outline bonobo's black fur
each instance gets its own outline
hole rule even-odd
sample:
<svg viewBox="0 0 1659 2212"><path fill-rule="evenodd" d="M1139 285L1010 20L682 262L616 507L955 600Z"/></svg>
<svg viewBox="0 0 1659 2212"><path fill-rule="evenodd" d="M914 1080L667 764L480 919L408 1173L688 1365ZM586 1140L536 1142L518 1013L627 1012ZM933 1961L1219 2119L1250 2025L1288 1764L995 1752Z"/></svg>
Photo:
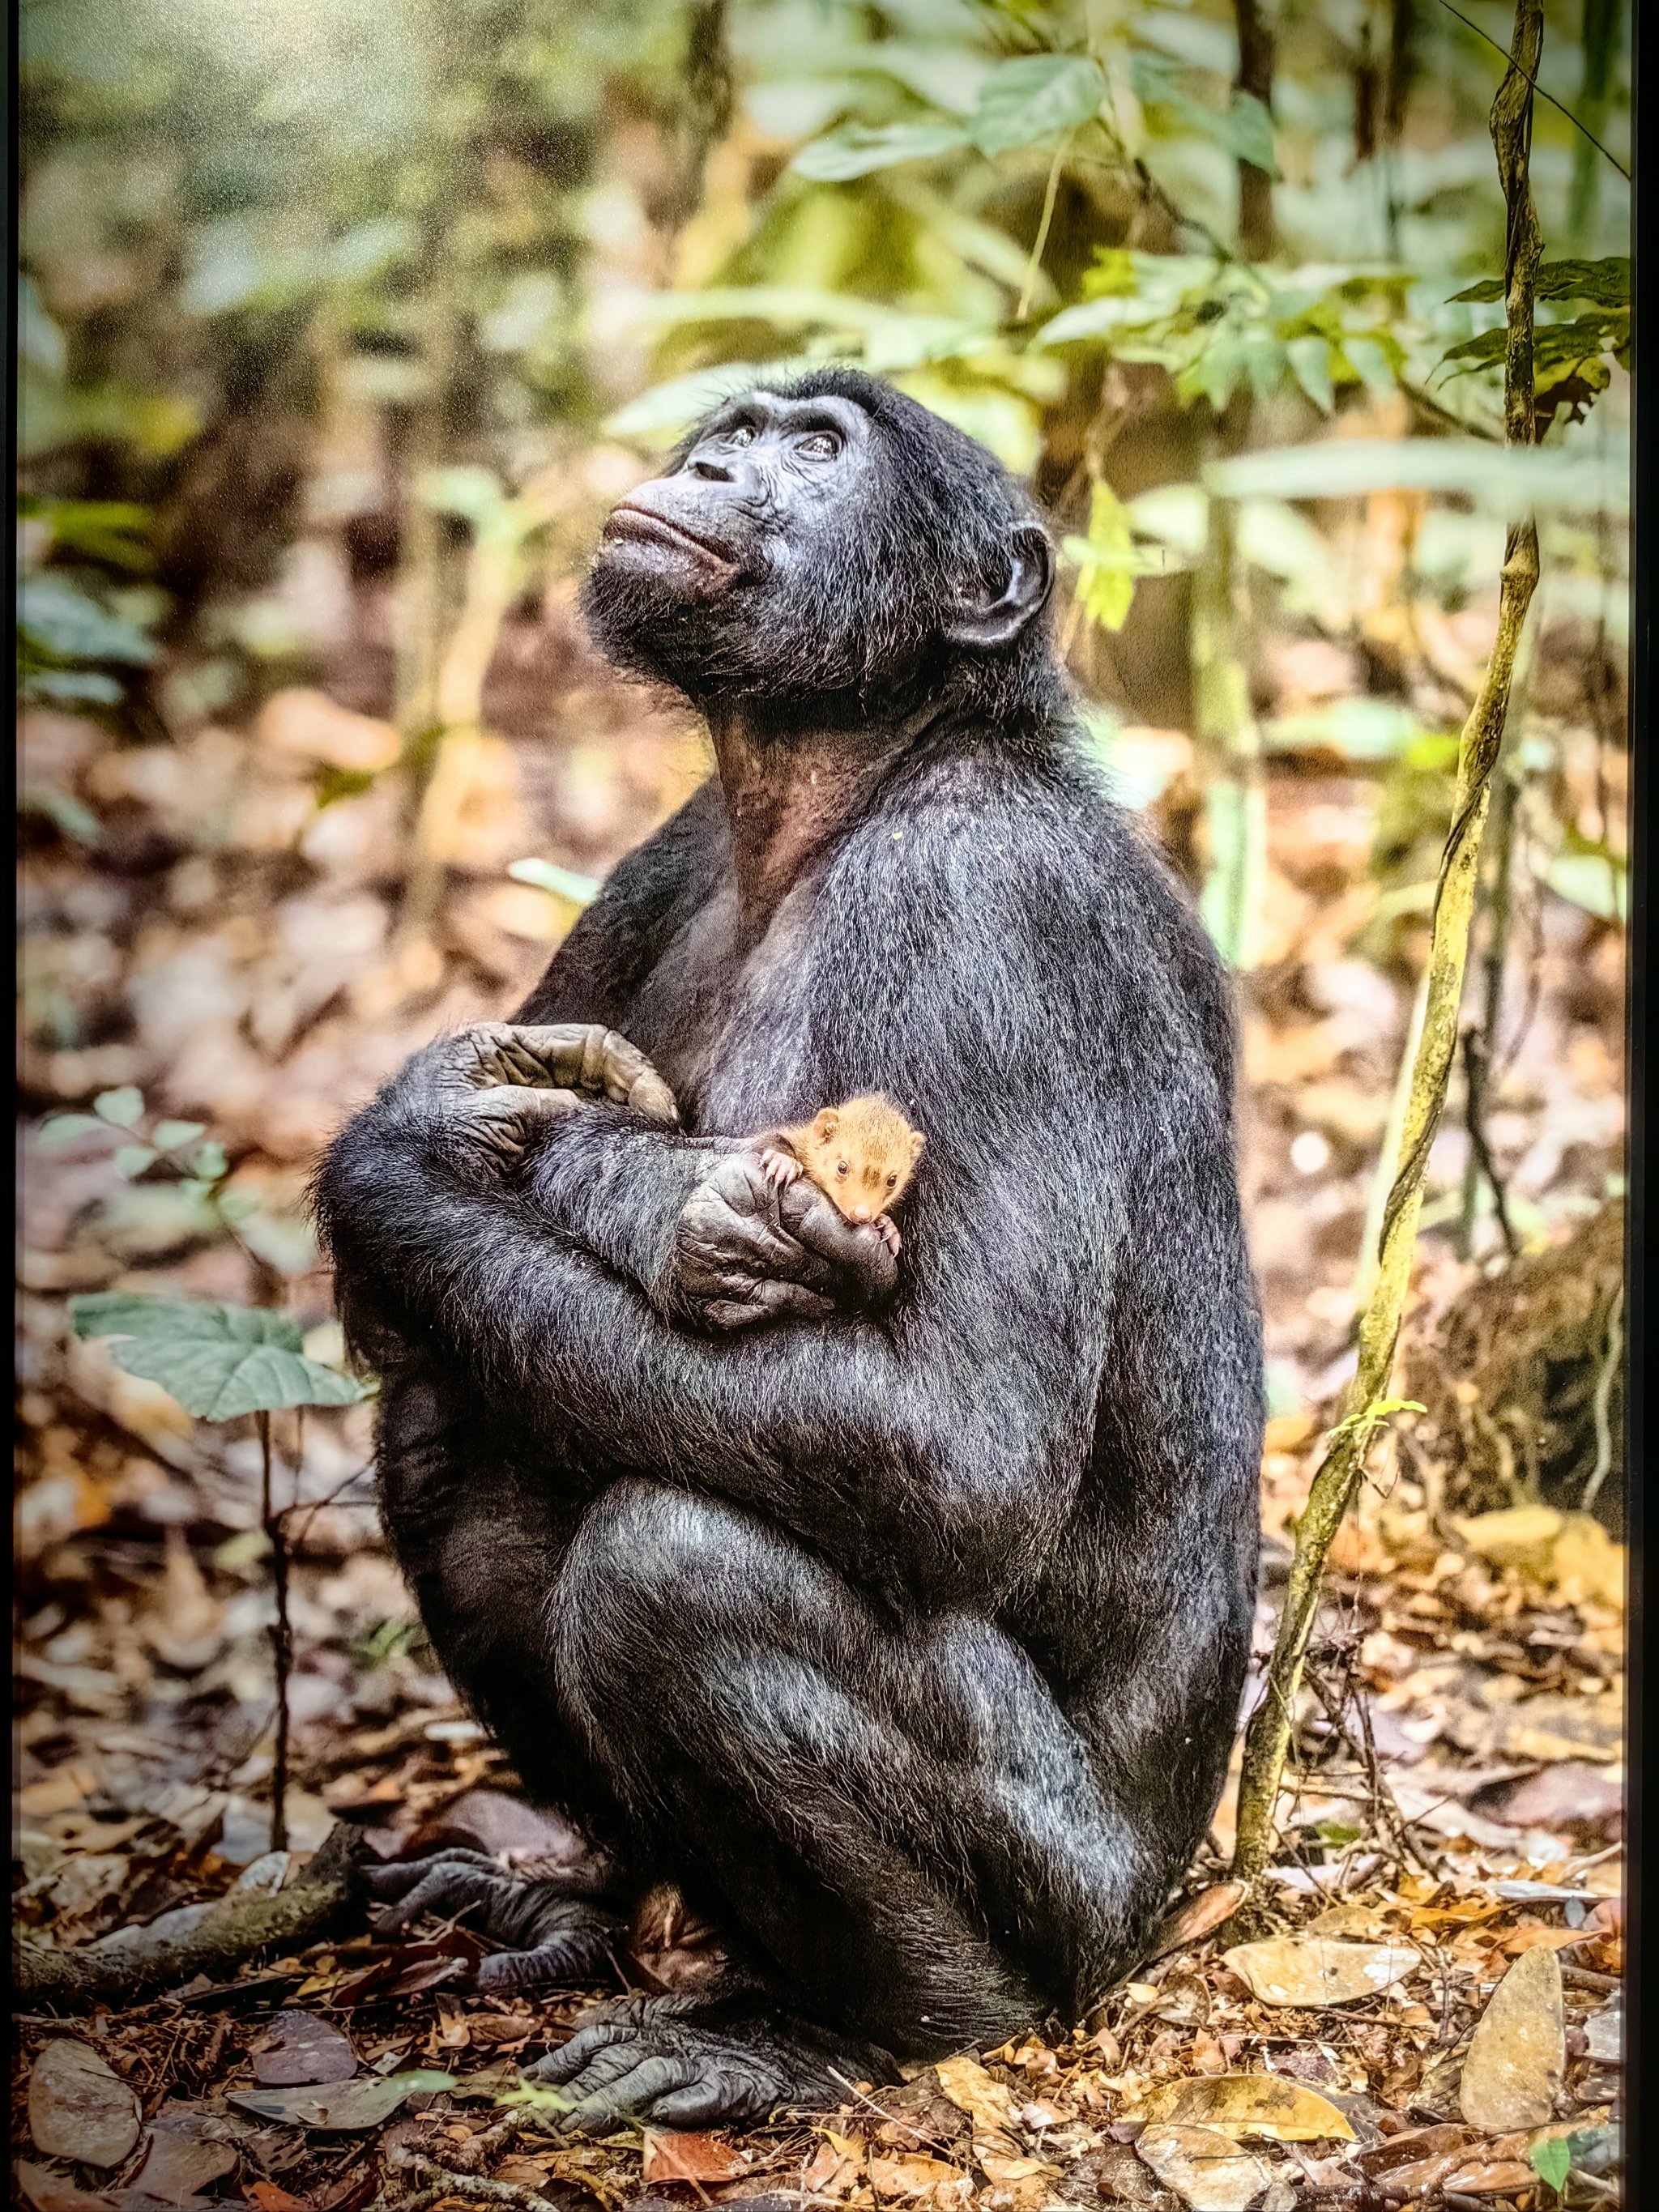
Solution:
<svg viewBox="0 0 1659 2212"><path fill-rule="evenodd" d="M1035 517L989 456L918 406L861 374L832 369L720 410L608 526L587 593L592 629L617 662L678 686L709 714L722 772L611 875L516 1020L606 1024L646 1054L678 1098L680 1128L610 1101L503 1086L499 1030L442 1040L414 1060L334 1144L319 1190L349 1334L384 1375L380 1462L386 1521L438 1651L538 1796L570 1814L612 1857L613 1897L509 1887L482 1861L437 1866L417 1897L475 1905L519 1951L495 1977L570 1974L594 1963L628 1884L669 1876L722 1929L738 1967L720 1998L629 2000L553 2057L580 2124L626 2111L680 2124L827 2095L884 2062L994 2039L1052 2008L1074 2015L1134 1963L1218 1801L1243 1677L1255 1577L1261 1352L1233 1166L1231 1016L1224 973L1170 878L1102 791L1080 744L1042 613L1051 562ZM803 1184L775 1191L747 1139L866 1090L885 1091L927 1135L897 1264Z"/></svg>

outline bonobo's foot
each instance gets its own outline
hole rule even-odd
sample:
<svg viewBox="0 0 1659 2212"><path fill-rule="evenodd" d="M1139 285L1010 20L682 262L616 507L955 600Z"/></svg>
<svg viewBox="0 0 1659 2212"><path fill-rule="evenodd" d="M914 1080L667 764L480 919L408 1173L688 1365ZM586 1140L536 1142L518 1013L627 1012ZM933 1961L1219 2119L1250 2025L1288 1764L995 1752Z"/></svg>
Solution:
<svg viewBox="0 0 1659 2212"><path fill-rule="evenodd" d="M896 1258L900 1253L902 1242L900 1232L890 1217L884 1213L877 1217L873 1225L879 1232L892 1255Z"/></svg>
<svg viewBox="0 0 1659 2212"><path fill-rule="evenodd" d="M801 1163L796 1158L777 1147L764 1147L760 1155L761 1165L769 1181L780 1188L787 1187L797 1180L803 1172Z"/></svg>
<svg viewBox="0 0 1659 2212"><path fill-rule="evenodd" d="M455 1847L422 1858L366 1870L367 1884L375 1899L392 1900L376 1917L377 1930L392 1934L406 1928L427 1911L453 1919L465 1916L478 1932L509 1948L481 1960L473 1976L477 1988L504 1992L582 1981L606 1962L621 1927L620 1916L605 1905L564 1893L559 1884L518 1877L482 1852Z"/></svg>
<svg viewBox="0 0 1659 2212"><path fill-rule="evenodd" d="M556 2134L606 2133L627 2118L671 2128L763 2122L777 2110L831 2111L846 2101L851 2083L894 2073L888 2055L769 2013L754 1994L714 2000L688 1996L617 1999L595 2008L568 2042L527 2069L530 2078L560 2086L570 2102L564 2112L536 2114L536 2124Z"/></svg>

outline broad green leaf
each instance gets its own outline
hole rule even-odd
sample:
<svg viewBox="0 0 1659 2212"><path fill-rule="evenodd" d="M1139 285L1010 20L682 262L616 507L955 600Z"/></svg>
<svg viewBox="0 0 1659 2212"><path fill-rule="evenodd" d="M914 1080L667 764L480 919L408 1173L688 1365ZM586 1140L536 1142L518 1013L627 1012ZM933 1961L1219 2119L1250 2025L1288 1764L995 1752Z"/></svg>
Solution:
<svg viewBox="0 0 1659 2212"><path fill-rule="evenodd" d="M94 1100L94 1113L100 1119L116 1127L132 1129L143 1115L143 1101L142 1093L136 1086L125 1085L100 1093Z"/></svg>
<svg viewBox="0 0 1659 2212"><path fill-rule="evenodd" d="M806 145L790 164L795 173L815 181L843 182L904 162L935 159L969 144L967 130L957 125L896 125L874 128L852 124Z"/></svg>
<svg viewBox="0 0 1659 2212"><path fill-rule="evenodd" d="M124 696L120 682L98 672L86 669L64 670L33 668L22 674L20 689L26 698L54 700L64 703L115 704ZM74 799L45 788L26 799L24 805L50 815L70 834L88 843L98 841L82 827L70 828L69 810L77 823L91 824L91 832L99 834L95 819Z"/></svg>
<svg viewBox="0 0 1659 2212"><path fill-rule="evenodd" d="M1564 2189L1571 2166L1571 2154L1568 2140L1557 2136L1534 2142L1529 2148L1528 2159L1535 2172L1553 2190L1559 2193Z"/></svg>
<svg viewBox="0 0 1659 2212"><path fill-rule="evenodd" d="M355 1402L365 1394L356 1379L305 1358L300 1326L289 1316L272 1311L112 1292L79 1297L70 1301L71 1317L77 1336L114 1338L112 1356L124 1371L161 1384L194 1417L221 1421L247 1413L308 1405L343 1405Z"/></svg>
<svg viewBox="0 0 1659 2212"><path fill-rule="evenodd" d="M1325 337L1310 336L1290 340L1287 349L1290 363L1303 390L1322 411L1329 415L1334 404L1334 390L1330 365L1330 347Z"/></svg>
<svg viewBox="0 0 1659 2212"><path fill-rule="evenodd" d="M156 1124L153 1133L155 1144L162 1151L175 1151L191 1144L204 1134L205 1126L198 1122L176 1120L162 1120Z"/></svg>
<svg viewBox="0 0 1659 2212"><path fill-rule="evenodd" d="M994 70L984 86L969 129L974 143L987 155L1042 143L1091 119L1097 112L1107 91L1106 76L1097 63L1085 56L1038 54L1005 62Z"/></svg>
<svg viewBox="0 0 1659 2212"><path fill-rule="evenodd" d="M1567 258L1541 264L1534 282L1535 299L1587 298L1607 307L1628 307L1631 297L1629 258L1611 257L1597 260ZM1450 296L1452 301L1491 304L1501 301L1505 295L1502 277L1490 277Z"/></svg>
<svg viewBox="0 0 1659 2212"><path fill-rule="evenodd" d="M113 1163L118 1173L126 1180L134 1180L149 1168L159 1156L152 1146L140 1144L123 1146L118 1148L113 1156Z"/></svg>
<svg viewBox="0 0 1659 2212"><path fill-rule="evenodd" d="M133 622L105 608L63 574L54 571L24 577L18 590L18 624L27 641L43 652L66 660L111 661L133 665L147 665L155 659L155 647Z"/></svg>
<svg viewBox="0 0 1659 2212"><path fill-rule="evenodd" d="M277 2087L232 2091L227 2100L264 2119L326 2132L357 2132L381 2125L413 2094L455 2088L456 2076L433 2069L416 2069L380 2076L367 2075L323 2086Z"/></svg>
<svg viewBox="0 0 1659 2212"><path fill-rule="evenodd" d="M216 1182L225 1175L228 1170L228 1161L223 1147L217 1140L209 1139L198 1149L191 1164L192 1171L197 1177L207 1182Z"/></svg>
<svg viewBox="0 0 1659 2212"><path fill-rule="evenodd" d="M61 1149L91 1133L107 1133L109 1125L97 1116L81 1114L65 1114L52 1117L42 1124L36 1139L41 1148L49 1151Z"/></svg>
<svg viewBox="0 0 1659 2212"><path fill-rule="evenodd" d="M510 878L556 895L580 906L586 906L597 897L602 887L600 881L533 856L510 864L507 871Z"/></svg>

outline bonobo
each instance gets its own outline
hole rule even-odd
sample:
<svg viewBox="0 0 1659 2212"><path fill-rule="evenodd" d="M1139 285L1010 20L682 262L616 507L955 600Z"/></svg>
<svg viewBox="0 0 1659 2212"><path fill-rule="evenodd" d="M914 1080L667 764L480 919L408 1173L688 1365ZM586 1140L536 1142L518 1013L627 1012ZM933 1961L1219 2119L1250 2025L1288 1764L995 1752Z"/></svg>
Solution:
<svg viewBox="0 0 1659 2212"><path fill-rule="evenodd" d="M719 774L616 870L518 1014L422 1050L333 1144L318 1190L350 1340L383 1377L378 1454L385 1520L438 1654L537 1796L592 1838L596 1855L562 1877L528 1883L464 1852L379 1873L395 1918L471 1908L498 1942L480 1981L523 1987L591 1973L643 1887L668 1880L720 1934L731 1964L716 1986L611 2001L537 2069L564 2087L572 2129L635 2115L672 2127L841 2101L846 2082L1084 2010L1136 1962L1218 1799L1243 1682L1255 1583L1261 1345L1234 1171L1231 1010L1224 972L1169 874L1100 788L1045 622L1053 556L1036 515L986 452L908 399L860 373L825 368L721 405L608 521L585 592L590 631L617 666L676 689L708 717ZM770 1179L755 1135L878 1091L925 1133L897 1259L875 1225L846 1220L809 1177Z"/></svg>

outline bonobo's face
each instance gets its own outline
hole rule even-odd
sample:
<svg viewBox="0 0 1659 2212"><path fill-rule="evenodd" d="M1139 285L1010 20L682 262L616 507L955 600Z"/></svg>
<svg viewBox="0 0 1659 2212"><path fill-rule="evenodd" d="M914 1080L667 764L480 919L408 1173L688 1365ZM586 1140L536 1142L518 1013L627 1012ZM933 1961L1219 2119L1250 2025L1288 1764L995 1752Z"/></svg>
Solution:
<svg viewBox="0 0 1659 2212"><path fill-rule="evenodd" d="M633 491L609 516L586 591L590 624L612 657L703 697L778 688L836 688L856 678L858 657L846 632L864 608L856 538L860 520L876 504L871 417L854 401L834 395L794 399L760 392L733 401L708 417L668 472Z"/></svg>
<svg viewBox="0 0 1659 2212"><path fill-rule="evenodd" d="M668 471L628 496L610 515L584 591L584 609L595 641L617 665L673 685L702 706L758 698L794 717L901 708L908 691L937 685L946 658L983 658L1012 644L1043 605L1053 568L1046 537L991 455L937 416L856 371L819 372L787 392L757 391L718 407L683 445Z"/></svg>
<svg viewBox="0 0 1659 2212"><path fill-rule="evenodd" d="M604 529L598 569L609 580L628 577L670 600L721 599L737 585L784 578L791 570L831 571L852 514L863 505L869 489L871 424L862 408L837 397L793 400L758 392L731 404L708 420L672 472L642 485L614 509Z"/></svg>

